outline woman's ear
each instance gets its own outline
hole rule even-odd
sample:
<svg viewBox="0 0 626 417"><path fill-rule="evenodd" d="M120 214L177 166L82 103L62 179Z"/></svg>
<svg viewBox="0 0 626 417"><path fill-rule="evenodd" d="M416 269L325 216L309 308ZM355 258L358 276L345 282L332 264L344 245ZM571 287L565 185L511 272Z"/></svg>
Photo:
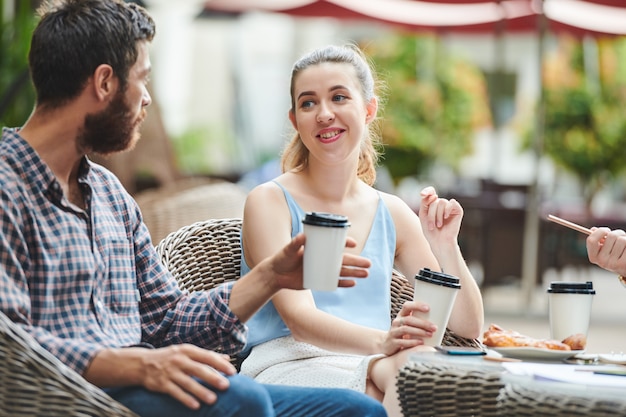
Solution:
<svg viewBox="0 0 626 417"><path fill-rule="evenodd" d="M288 112L288 116L291 123L295 130L297 130L297 124L294 112L292 111L294 110L289 110Z"/></svg>
<svg viewBox="0 0 626 417"><path fill-rule="evenodd" d="M107 64L102 64L97 67L93 75L93 85L95 94L98 100L103 101L107 101L108 98L114 96L116 91L119 86L119 81L115 75L111 66Z"/></svg>
<svg viewBox="0 0 626 417"><path fill-rule="evenodd" d="M366 111L367 111L365 123L368 124L372 122L375 118L377 114L378 102L376 97L372 97L366 106Z"/></svg>

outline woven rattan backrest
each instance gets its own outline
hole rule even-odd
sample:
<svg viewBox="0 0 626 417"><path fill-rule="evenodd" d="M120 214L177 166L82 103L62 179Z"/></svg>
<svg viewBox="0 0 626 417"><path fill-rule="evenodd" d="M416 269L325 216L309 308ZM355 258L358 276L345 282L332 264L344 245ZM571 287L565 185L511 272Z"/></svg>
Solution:
<svg viewBox="0 0 626 417"><path fill-rule="evenodd" d="M169 234L156 246L156 251L160 256L163 263L173 275L182 289L190 291L209 290L223 283L237 280L240 276L241 250L240 244L241 218L227 218L223 219L211 219L194 223ZM231 362L239 371L242 359L235 355L231 355Z"/></svg>
<svg viewBox="0 0 626 417"><path fill-rule="evenodd" d="M102 390L86 381L83 377L65 365L44 348L28 333L8 318L4 313L0 312L0 416L50 416L54 417L79 416L137 417L137 415L107 395Z"/></svg>
<svg viewBox="0 0 626 417"><path fill-rule="evenodd" d="M396 270L392 270L391 293L391 321L395 318L400 311L404 303L413 299L413 287L406 277Z"/></svg>
<svg viewBox="0 0 626 417"><path fill-rule="evenodd" d="M155 244L161 240L170 233L174 232L184 226L207 219L232 218L238 218L242 216L247 192L235 183L215 180L207 183L186 181L179 188L172 185L159 190L152 190L146 191L137 196L136 200L141 209L144 221L150 232L152 239Z"/></svg>
<svg viewBox="0 0 626 417"><path fill-rule="evenodd" d="M208 290L223 283L238 279L240 275L241 249L240 242L241 218L227 218L225 219L210 219L185 226L165 237L156 247L164 265L169 269L178 282L180 287L189 291Z"/></svg>

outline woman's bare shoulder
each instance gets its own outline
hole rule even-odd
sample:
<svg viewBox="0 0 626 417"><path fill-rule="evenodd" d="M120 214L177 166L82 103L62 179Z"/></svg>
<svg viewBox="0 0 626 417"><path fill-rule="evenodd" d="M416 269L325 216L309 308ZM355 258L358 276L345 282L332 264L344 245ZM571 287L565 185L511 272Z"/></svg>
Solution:
<svg viewBox="0 0 626 417"><path fill-rule="evenodd" d="M279 176L277 179L260 184L253 188L248 194L248 200L254 201L258 199L264 200L269 199L274 199L282 196L283 193L281 188L277 183Z"/></svg>
<svg viewBox="0 0 626 417"><path fill-rule="evenodd" d="M410 210L410 208L406 202L402 198L397 195L385 192L379 191L379 194L390 211L403 211Z"/></svg>

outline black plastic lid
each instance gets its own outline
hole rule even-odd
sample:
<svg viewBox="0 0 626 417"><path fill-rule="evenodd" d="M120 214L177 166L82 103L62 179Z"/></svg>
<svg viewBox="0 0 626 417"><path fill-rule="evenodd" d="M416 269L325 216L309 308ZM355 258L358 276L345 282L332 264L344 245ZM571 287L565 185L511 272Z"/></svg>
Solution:
<svg viewBox="0 0 626 417"><path fill-rule="evenodd" d="M428 268L422 268L419 273L415 275L415 279L421 281L452 288L460 289L461 287L459 278L442 272L433 271Z"/></svg>
<svg viewBox="0 0 626 417"><path fill-rule="evenodd" d="M583 283L581 282L562 282L551 282L549 287L547 291L549 293L557 293L580 294L595 294L595 290L593 288L593 283L589 281Z"/></svg>
<svg viewBox="0 0 626 417"><path fill-rule="evenodd" d="M307 224L311 225L331 227L349 227L350 224L346 216L328 213L318 212L307 212L305 217L302 221L303 224Z"/></svg>

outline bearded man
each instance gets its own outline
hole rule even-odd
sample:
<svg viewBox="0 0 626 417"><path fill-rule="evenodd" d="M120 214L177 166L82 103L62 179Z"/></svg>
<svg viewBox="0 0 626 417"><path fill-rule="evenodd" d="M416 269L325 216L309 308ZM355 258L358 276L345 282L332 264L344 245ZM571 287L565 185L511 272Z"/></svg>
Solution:
<svg viewBox="0 0 626 417"><path fill-rule="evenodd" d="M244 277L207 292L184 293L160 262L136 203L112 173L85 157L90 153L108 154L131 149L139 138L139 128L151 99L146 86L151 69L148 49L155 33L155 24L144 8L118 0L55 0L41 9L41 19L32 35L29 63L37 100L33 113L21 128L4 128L0 142L0 310L56 357L130 409L143 416L385 416L384 410L376 401L352 391L262 385L237 373L225 355L214 352L218 347L229 354L242 350L247 334L246 321L281 288L302 289L302 250L304 235L299 236ZM368 259L346 254L344 260L346 275L361 279L367 276ZM342 280L341 286L354 286L354 280Z"/></svg>

